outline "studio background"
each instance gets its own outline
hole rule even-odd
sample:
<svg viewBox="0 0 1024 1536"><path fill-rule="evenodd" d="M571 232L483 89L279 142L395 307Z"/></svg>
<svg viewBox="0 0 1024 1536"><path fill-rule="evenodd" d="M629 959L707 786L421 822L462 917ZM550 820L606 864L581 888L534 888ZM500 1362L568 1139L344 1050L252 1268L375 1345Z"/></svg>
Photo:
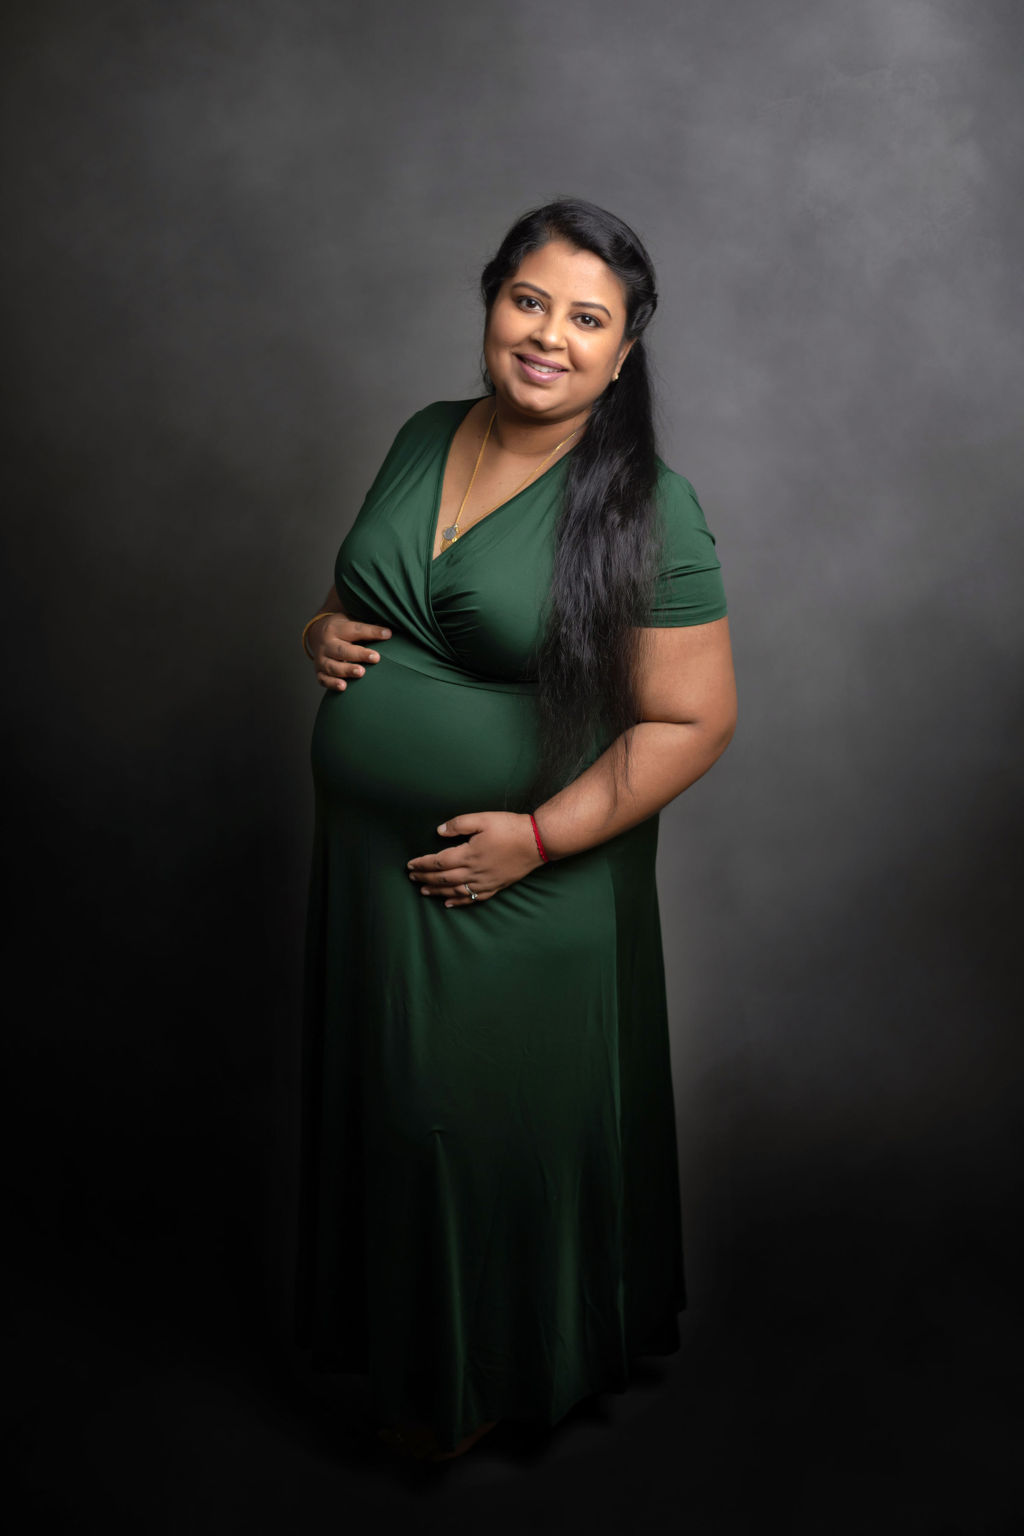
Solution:
<svg viewBox="0 0 1024 1536"><path fill-rule="evenodd" d="M1010 1392L1019 1379L1019 1277L1009 1265L1020 1187L1017 1077L1021 719L1021 63L1021 7L965 0L491 3L44 3L4 10L7 651L4 758L8 777L8 1186L12 1215L8 1446L35 1513L79 1529L318 1531L413 1508L407 1488L347 1451L347 1398L302 1381L287 1338L297 1150L299 987L312 806L307 745L320 694L297 638L331 582L334 555L396 430L423 403L479 393L479 270L516 214L561 193L593 199L633 224L654 256L662 301L649 339L660 387L662 456L696 485L723 560L740 693L739 732L720 764L662 815L659 879L669 980L688 1286L682 1352L563 1427L536 1463L469 1458L415 1513L450 1529L554 1529L575 1514L595 1529L751 1531L773 1512L794 1532L1002 1533L1023 1511Z"/></svg>

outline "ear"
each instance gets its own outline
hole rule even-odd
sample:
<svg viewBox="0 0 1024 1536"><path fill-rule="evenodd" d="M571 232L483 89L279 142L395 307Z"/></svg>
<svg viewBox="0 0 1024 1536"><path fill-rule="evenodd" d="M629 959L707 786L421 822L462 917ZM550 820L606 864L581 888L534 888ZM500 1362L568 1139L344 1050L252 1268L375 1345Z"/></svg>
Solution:
<svg viewBox="0 0 1024 1536"><path fill-rule="evenodd" d="M613 379L617 379L621 370L621 368L633 345L636 338L633 338L623 344L618 357L613 375Z"/></svg>

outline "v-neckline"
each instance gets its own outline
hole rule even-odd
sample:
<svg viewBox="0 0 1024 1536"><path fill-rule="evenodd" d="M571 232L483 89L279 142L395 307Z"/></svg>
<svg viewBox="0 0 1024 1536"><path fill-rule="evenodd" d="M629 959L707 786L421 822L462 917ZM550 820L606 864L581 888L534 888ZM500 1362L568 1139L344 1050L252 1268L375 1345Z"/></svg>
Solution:
<svg viewBox="0 0 1024 1536"><path fill-rule="evenodd" d="M438 526L445 478L455 435L473 408L488 396L473 399L467 409L451 428L442 454L433 497L426 550L428 574L444 555L449 555L476 529L504 510L528 491L533 489L569 457L573 449L563 455L527 485L465 529L451 546L435 556L433 552Z"/></svg>

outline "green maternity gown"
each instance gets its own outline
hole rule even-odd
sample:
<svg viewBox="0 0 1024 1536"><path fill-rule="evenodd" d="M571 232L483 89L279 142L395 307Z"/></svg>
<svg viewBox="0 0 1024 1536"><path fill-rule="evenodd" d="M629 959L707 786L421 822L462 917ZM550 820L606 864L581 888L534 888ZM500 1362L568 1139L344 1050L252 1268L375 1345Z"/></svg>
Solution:
<svg viewBox="0 0 1024 1536"><path fill-rule="evenodd" d="M486 902L458 909L422 896L405 868L410 858L454 845L435 831L447 817L473 811L521 809L536 757L535 674L529 675L550 577L566 457L431 560L443 472L451 439L473 401L440 401L416 413L399 432L337 556L336 587L348 616L393 629L363 677L322 697L311 743L317 815L308 932L295 1337L316 1370L367 1375L373 1408L381 1420L428 1419L446 1450L483 1420L520 1419L548 1427L590 1393L626 1390L630 1357L679 1349L678 1312L685 1305L674 1105L655 865L658 815L586 852L544 865ZM689 482L662 465L658 486L665 541L649 626L708 623L726 612L715 546Z"/></svg>

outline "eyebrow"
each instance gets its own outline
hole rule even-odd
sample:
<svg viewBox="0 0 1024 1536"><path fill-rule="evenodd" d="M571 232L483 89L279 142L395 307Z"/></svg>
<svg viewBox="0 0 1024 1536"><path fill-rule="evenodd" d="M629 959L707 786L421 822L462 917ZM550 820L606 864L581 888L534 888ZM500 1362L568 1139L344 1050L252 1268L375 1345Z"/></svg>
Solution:
<svg viewBox="0 0 1024 1536"><path fill-rule="evenodd" d="M540 287L524 280L517 280L511 287L525 287L530 289L546 299L550 299L551 295ZM611 312L602 304L596 301L578 301L572 301L573 306L586 308L599 309L611 318Z"/></svg>

